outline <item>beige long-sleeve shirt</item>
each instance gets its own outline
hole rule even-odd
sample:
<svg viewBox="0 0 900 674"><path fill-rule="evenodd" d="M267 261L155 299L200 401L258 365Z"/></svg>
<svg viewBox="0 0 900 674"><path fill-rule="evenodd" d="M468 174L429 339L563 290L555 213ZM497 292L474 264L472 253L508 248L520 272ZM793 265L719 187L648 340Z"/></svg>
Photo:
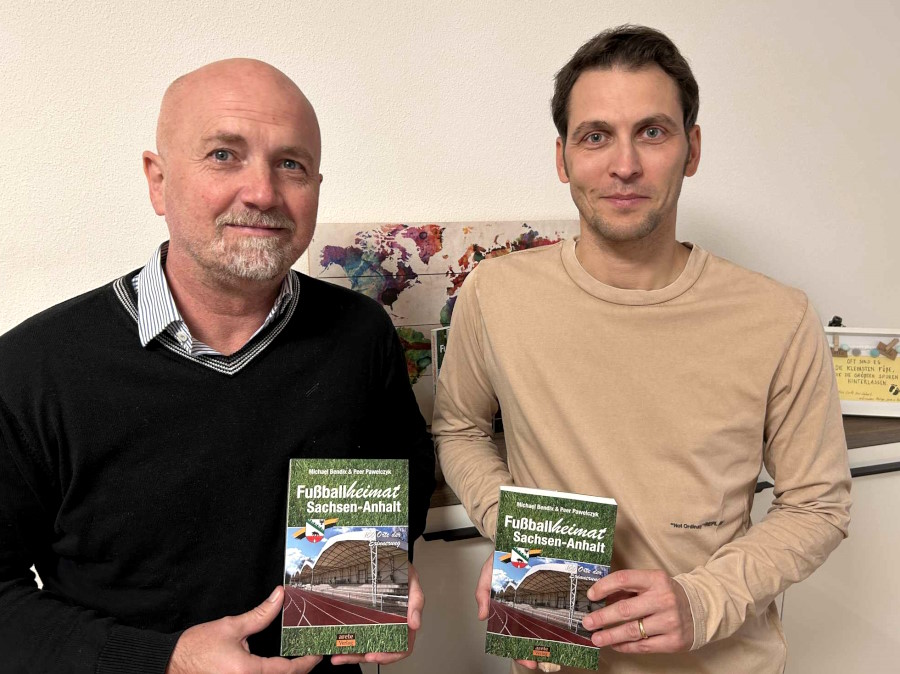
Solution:
<svg viewBox="0 0 900 674"><path fill-rule="evenodd" d="M683 654L630 656L601 649L601 672L782 672L787 652L774 598L788 586L809 576L848 533L850 480L847 453L830 354L819 320L804 294L693 247L684 271L669 287L650 291L616 289L598 282L582 268L575 255L574 240L485 261L467 278L455 305L448 347L438 386L433 429L443 473L483 535L494 535L500 485L510 484L613 497L619 504L612 568L663 569L683 585L691 604L695 635L692 651ZM750 515L756 481L763 463L775 482L775 500L765 519L753 525ZM490 435L490 421L500 401L508 456L503 462Z"/></svg>

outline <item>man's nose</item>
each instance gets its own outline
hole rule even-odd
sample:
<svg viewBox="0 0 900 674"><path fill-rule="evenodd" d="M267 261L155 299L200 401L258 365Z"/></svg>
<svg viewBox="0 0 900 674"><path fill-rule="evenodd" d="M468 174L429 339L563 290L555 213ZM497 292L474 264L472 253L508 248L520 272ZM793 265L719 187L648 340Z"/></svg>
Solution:
<svg viewBox="0 0 900 674"><path fill-rule="evenodd" d="M260 211L266 211L282 204L282 199L275 171L266 164L259 163L246 167L243 177L245 181L241 191L241 200L245 206L254 208Z"/></svg>
<svg viewBox="0 0 900 674"><path fill-rule="evenodd" d="M610 158L610 174L624 181L632 179L638 176L642 173L642 168L639 154L633 142L627 141L622 141L616 143L612 149L612 154Z"/></svg>

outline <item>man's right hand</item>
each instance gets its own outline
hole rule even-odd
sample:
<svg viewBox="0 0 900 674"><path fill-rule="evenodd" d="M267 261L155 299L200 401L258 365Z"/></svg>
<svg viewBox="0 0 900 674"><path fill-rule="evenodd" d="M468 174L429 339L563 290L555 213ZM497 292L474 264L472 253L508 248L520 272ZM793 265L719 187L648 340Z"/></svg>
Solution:
<svg viewBox="0 0 900 674"><path fill-rule="evenodd" d="M313 655L295 659L261 657L250 654L246 637L264 630L280 613L285 592L280 585L262 604L243 614L196 625L184 631L178 640L166 670L166 674L306 674L322 660L321 656Z"/></svg>

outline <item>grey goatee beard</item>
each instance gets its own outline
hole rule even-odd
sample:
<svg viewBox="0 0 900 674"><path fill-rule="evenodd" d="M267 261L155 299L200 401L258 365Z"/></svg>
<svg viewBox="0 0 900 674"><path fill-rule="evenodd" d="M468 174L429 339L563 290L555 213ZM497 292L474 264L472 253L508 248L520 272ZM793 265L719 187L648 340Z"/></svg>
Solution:
<svg viewBox="0 0 900 674"><path fill-rule="evenodd" d="M223 235L224 228L228 225L255 227L273 229L283 229L293 235L297 225L288 217L279 211L263 212L246 210L221 214L216 220L217 235L212 245L212 253L220 262L218 270L222 276L259 281L268 281L285 274L292 263L289 248L280 237L268 236L243 236L236 240L226 242Z"/></svg>

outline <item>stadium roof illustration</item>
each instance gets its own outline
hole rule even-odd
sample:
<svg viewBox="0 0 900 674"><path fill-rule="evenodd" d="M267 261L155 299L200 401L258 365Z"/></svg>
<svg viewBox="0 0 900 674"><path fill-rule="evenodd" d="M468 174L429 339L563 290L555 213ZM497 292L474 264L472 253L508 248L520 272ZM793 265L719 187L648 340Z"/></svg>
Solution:
<svg viewBox="0 0 900 674"><path fill-rule="evenodd" d="M343 533L330 537L312 565L315 572L333 569L339 569L361 564L368 564L371 560L371 544L376 542L372 539L372 530ZM399 545L376 545L378 563L394 557L407 557L408 544L404 542ZM305 568L301 573L302 578L304 575Z"/></svg>
<svg viewBox="0 0 900 674"><path fill-rule="evenodd" d="M530 595L534 596L550 594L560 594L568 596L568 624L570 629L574 623L574 616L577 582L577 565L570 563L549 562L549 563L532 566L524 576L518 582L516 593L517 598Z"/></svg>
<svg viewBox="0 0 900 674"><path fill-rule="evenodd" d="M547 563L533 566L520 580L516 589L520 593L526 592L538 594L560 592L569 594L571 585L571 578L574 572L573 566L561 563Z"/></svg>

